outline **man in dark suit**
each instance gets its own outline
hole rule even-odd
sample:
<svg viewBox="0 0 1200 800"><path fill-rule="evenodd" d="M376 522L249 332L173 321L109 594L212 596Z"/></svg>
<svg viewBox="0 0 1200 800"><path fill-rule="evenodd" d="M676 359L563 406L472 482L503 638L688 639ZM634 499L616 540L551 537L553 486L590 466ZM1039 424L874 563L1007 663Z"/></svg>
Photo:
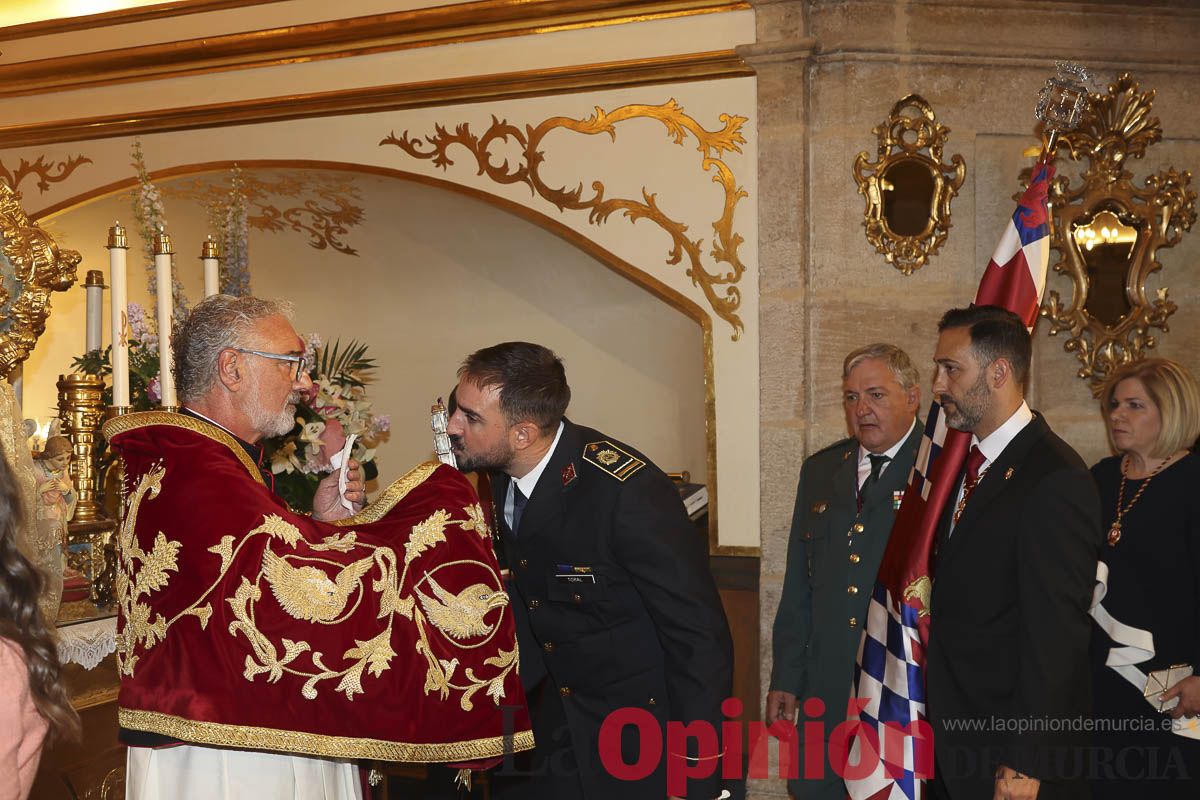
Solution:
<svg viewBox="0 0 1200 800"><path fill-rule="evenodd" d="M869 600L898 505L922 438L916 414L920 403L919 374L905 352L890 344L872 344L852 352L844 359L842 392L847 428L852 435L810 456L802 466L792 521L783 592L774 624L772 678L766 700L768 725L779 719L795 721L797 702L816 697L824 703L824 775L791 781L789 787L795 798L841 800L847 795L844 783L828 762L828 737L846 718L853 670Z"/></svg>
<svg viewBox="0 0 1200 800"><path fill-rule="evenodd" d="M942 404L949 427L973 433L966 470L940 524L938 537L927 666L928 709L935 736L934 798L970 799L992 797L1018 799L1086 796L1082 719L1090 713L1088 676L1089 608L1101 538L1098 493L1083 461L1023 400L1031 356L1031 339L1021 319L996 307L984 306L948 311L940 321L933 391Z"/></svg>
<svg viewBox="0 0 1200 800"><path fill-rule="evenodd" d="M724 612L708 567L706 540L687 519L677 491L668 478L636 450L599 432L573 424L563 417L571 396L561 361L547 348L514 341L480 350L463 361L456 390L457 408L447 426L461 470L490 470L496 522L511 575L509 589L519 634L520 668L530 702L537 748L530 775L513 776L510 764L494 775L493 797L562 800L663 800L667 795L667 771L704 770L709 776L688 781L685 794L689 800L712 800L721 794L719 743L696 739L672 752L666 722L701 722L715 734L720 731L722 702L732 691L732 645ZM601 735L605 719L616 710L646 727L612 725ZM609 772L613 765L633 780L623 780Z"/></svg>

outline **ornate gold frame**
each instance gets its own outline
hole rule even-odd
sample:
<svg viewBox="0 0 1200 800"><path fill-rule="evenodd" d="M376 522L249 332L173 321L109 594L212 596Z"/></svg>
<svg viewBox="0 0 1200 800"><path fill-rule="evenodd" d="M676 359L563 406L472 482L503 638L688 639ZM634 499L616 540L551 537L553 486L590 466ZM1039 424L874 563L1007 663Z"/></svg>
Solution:
<svg viewBox="0 0 1200 800"><path fill-rule="evenodd" d="M1088 109L1078 130L1061 135L1060 146L1065 146L1073 162L1088 159L1081 186L1072 189L1069 176L1059 175L1050 186L1051 245L1061 256L1052 269L1072 280L1071 302L1065 304L1057 291L1048 291L1040 313L1050 322L1050 334L1069 333L1064 349L1075 353L1082 365L1076 376L1089 381L1093 394L1098 397L1114 368L1145 357L1146 350L1157 345L1150 329L1168 330L1167 320L1178 308L1168 297L1167 287L1160 288L1152 301L1146 295L1146 278L1163 268L1155 256L1160 248L1175 246L1196 220L1196 193L1189 188L1191 173L1170 168L1147 177L1141 190L1134 185L1132 173L1124 167L1129 160L1144 157L1147 147L1163 138L1159 118L1150 116L1155 90L1139 93L1139 84L1125 73L1109 86L1107 94L1090 93ZM1087 265L1073 234L1073 224L1103 209L1118 210L1121 216L1136 221L1137 235L1127 262L1124 287L1131 311L1111 327L1090 314L1086 307L1091 286Z"/></svg>
<svg viewBox="0 0 1200 800"><path fill-rule="evenodd" d="M872 131L878 137L877 160L869 163L867 151L862 151L854 158L853 173L859 192L865 198L864 225L867 239L888 262L908 276L921 267L942 247L951 226L951 201L964 181L966 167L960 154L955 154L948 163L943 160L943 148L950 130L938 122L930 104L918 94L908 94L894 105L887 119ZM904 162L915 164L928 171L933 186L929 200L929 218L923 230L915 235L903 235L892 230L885 214L885 193L896 188L886 178L888 172Z"/></svg>
<svg viewBox="0 0 1200 800"><path fill-rule="evenodd" d="M6 184L0 182L0 231L5 264L0 264L0 364L0 376L6 376L27 358L45 327L45 322L50 312L50 294L54 291L66 291L77 279L76 268L82 259L78 252L70 250L60 250L52 238L26 215L19 203L15 192Z"/></svg>

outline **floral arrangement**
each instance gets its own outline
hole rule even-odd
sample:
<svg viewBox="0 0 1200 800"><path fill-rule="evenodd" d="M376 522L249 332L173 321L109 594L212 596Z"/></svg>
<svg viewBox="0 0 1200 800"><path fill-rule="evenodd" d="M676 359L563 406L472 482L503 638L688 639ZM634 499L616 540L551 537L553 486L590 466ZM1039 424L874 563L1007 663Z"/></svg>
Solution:
<svg viewBox="0 0 1200 800"><path fill-rule="evenodd" d="M129 303L127 307L130 340L129 355L130 379L130 404L133 411L145 411L155 409L161 401L160 370L157 327L139 303ZM108 378L111 374L111 345L102 351L93 351L73 359L72 368L74 372ZM112 406L111 380L104 388L105 405Z"/></svg>
<svg viewBox="0 0 1200 800"><path fill-rule="evenodd" d="M220 293L236 296L247 296L251 294L249 266L248 211L243 177L240 168L235 165L231 171L230 190L224 203L214 202L209 208L210 221L218 231L221 245L221 272Z"/></svg>
<svg viewBox="0 0 1200 800"><path fill-rule="evenodd" d="M264 442L271 470L275 476L275 491L296 511L311 512L317 484L334 469L330 459L341 451L350 435L358 435L350 456L359 462L368 481L376 477L375 448L387 436L390 426L389 416L374 414L365 387L375 366L374 360L366 356L367 345L352 341L344 350L337 341L331 346L323 346L320 336L312 333L306 337L306 352L314 366L309 370L313 389L297 403L295 427L288 434Z"/></svg>
<svg viewBox="0 0 1200 800"><path fill-rule="evenodd" d="M154 236L160 230L166 228L165 210L160 191L152 181L147 168L139 139L135 139L131 153L139 184L133 195L133 212L139 228L150 296L155 297L157 290L157 278L154 253ZM187 316L188 302L182 285L178 279L173 255L171 270L173 305L176 317L180 319Z"/></svg>

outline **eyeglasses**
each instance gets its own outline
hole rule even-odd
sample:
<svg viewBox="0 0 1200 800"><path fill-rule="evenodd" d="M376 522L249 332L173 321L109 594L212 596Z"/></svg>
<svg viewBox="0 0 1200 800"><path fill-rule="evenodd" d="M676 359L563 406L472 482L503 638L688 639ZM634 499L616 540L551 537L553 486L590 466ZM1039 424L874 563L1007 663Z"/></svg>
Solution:
<svg viewBox="0 0 1200 800"><path fill-rule="evenodd" d="M305 355L280 354L261 351L251 349L235 348L230 348L238 353L251 354L270 359L282 361L292 362L296 364L296 371L293 376L293 380L299 380L302 374L307 374L313 365L310 357Z"/></svg>

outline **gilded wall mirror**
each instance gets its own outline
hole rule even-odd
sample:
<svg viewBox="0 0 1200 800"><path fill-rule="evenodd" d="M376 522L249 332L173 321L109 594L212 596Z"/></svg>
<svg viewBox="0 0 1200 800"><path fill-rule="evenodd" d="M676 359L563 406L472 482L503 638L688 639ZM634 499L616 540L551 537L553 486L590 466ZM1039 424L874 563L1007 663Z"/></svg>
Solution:
<svg viewBox="0 0 1200 800"><path fill-rule="evenodd" d="M1147 298L1146 278L1163 268L1157 260L1158 249L1174 247L1196 220L1196 193L1189 188L1191 174L1170 168L1146 178L1143 189L1134 186L1132 173L1125 168L1130 160L1143 157L1148 146L1162 140L1161 122L1150 114L1155 91L1140 93L1138 84L1126 73L1110 86L1106 94L1092 93L1082 123L1076 131L1061 135L1059 153L1064 147L1073 162L1087 161L1080 186L1072 187L1064 165L1050 187L1051 245L1060 255L1053 269L1071 279L1072 291L1069 301L1064 301L1057 291L1049 291L1040 313L1051 323L1050 334L1068 333L1065 349L1075 353L1081 364L1077 376L1087 381L1097 397L1109 375L1120 365L1143 358L1156 343L1152 330L1168 331L1168 319L1177 309L1164 286Z"/></svg>
<svg viewBox="0 0 1200 800"><path fill-rule="evenodd" d="M907 275L924 265L941 247L951 226L950 204L965 178L965 166L960 155L954 155L947 164L943 159L943 148L950 130L938 122L930 104L917 94L910 94L896 103L887 119L872 131L878 138L877 161L869 162L867 150L860 152L854 162L853 173L859 192L865 199L864 226L868 240L887 261Z"/></svg>
<svg viewBox="0 0 1200 800"><path fill-rule="evenodd" d="M50 310L50 294L54 291L64 291L74 283L81 256L75 251L61 250L47 233L29 219L21 207L15 193L6 183L0 182L0 234L3 238L0 254L0 376L6 376L27 358L45 327L45 322Z"/></svg>

